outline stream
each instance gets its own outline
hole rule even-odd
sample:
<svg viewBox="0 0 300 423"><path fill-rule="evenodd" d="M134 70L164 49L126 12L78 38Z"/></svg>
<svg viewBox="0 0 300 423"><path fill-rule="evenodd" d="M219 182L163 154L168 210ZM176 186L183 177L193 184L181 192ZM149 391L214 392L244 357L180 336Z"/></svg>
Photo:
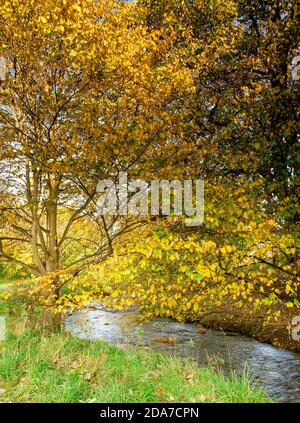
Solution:
<svg viewBox="0 0 300 423"><path fill-rule="evenodd" d="M203 334L197 333L197 326L189 323L181 323L165 318L154 318L147 322L141 322L136 311L132 310L119 311L99 308L95 309L68 316L65 323L67 329L73 336L90 340L102 340L119 346L134 345L174 356L187 357L196 361L201 365L207 364L210 359L220 360L221 368L228 373L232 370L238 374L242 374L246 365L257 380L257 383L264 387L269 396L274 400L280 402L295 402L300 403L300 354L286 350L276 348L268 344L262 343L252 338L235 333L216 330L208 330ZM175 343L166 343L161 341L165 338L174 339Z"/></svg>

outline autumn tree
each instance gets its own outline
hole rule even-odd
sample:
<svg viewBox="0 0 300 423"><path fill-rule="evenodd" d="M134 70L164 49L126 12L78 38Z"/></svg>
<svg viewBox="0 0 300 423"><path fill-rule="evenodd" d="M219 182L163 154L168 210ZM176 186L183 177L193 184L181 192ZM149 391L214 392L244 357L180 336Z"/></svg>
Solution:
<svg viewBox="0 0 300 423"><path fill-rule="evenodd" d="M182 150L174 162L174 169L181 169L183 176L196 175L205 179L205 221L203 226L189 230L177 222L169 222L147 233L147 243L129 240L126 248L133 253L127 258L121 248L117 275L110 268L108 281L116 288L114 302L125 302L116 287L125 285L130 294L126 299L131 305L142 298L140 306L148 315L159 314L179 318L196 318L223 305L236 305L255 312L262 307L267 318L273 310L277 317L286 309L300 306L299 261L299 108L299 81L294 79L292 64L299 45L299 12L296 2L286 1L176 1L172 2L144 0L140 2L147 8L147 25L151 28L172 28L177 35L174 48L192 72L196 89L181 99L180 108L185 124L184 133L180 135Z"/></svg>
<svg viewBox="0 0 300 423"><path fill-rule="evenodd" d="M0 55L7 61L7 75L0 88L1 156L1 257L24 267L40 276L38 285L51 308L58 299L61 287L69 281L78 283L77 274L88 265L105 262L96 272L113 285L112 302L124 305L143 298L148 311L180 318L180 313L186 317L225 302L267 307L282 302L288 307L299 306L299 280L297 276L299 239L297 233L299 221L297 176L298 111L299 87L292 77L291 63L299 42L299 14L296 2L285 0L272 1L212 0L143 0L133 3L118 1L16 1L1 1ZM116 179L120 171L126 171L131 178L156 179L181 179L195 177L205 179L206 215L204 226L186 230L181 219L165 219L144 229L142 241L139 231L126 238L126 233L142 224L141 220L117 216L104 218L96 214L97 194L95 188L99 179ZM22 260L11 248L15 245L30 245L32 260ZM76 243L85 247L76 253L67 254ZM128 294L122 296L124 284ZM86 273L86 279L96 276Z"/></svg>
<svg viewBox="0 0 300 423"><path fill-rule="evenodd" d="M1 203L0 257L23 267L39 277L39 289L45 301L45 320L53 321L51 307L58 298L62 286L85 266L95 261L99 263L112 253L114 239L121 233L135 227L136 223L117 216L106 218L96 214L96 186L99 179L115 178L122 169L136 176L155 168L163 156L173 155L179 146L167 147L162 155L162 148L181 118L170 113L169 106L180 93L188 91L192 85L188 70L173 55L167 56L172 44L172 36L156 31L149 31L143 23L143 12L132 5L116 1L3 1L1 6L0 56L6 60L6 75L0 86ZM79 252L73 261L63 262L65 244L69 241L72 228L79 222L91 228L77 240ZM12 245L30 246L32 260L23 260L12 252ZM82 243L88 244L82 254Z"/></svg>

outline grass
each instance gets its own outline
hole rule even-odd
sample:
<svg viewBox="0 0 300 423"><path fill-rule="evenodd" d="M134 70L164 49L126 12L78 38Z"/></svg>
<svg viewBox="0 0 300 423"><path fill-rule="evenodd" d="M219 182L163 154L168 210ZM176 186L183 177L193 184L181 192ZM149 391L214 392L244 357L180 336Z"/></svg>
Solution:
<svg viewBox="0 0 300 423"><path fill-rule="evenodd" d="M26 279L29 278L29 275L25 273L16 273L9 275L6 274L0 271L0 288L4 289L7 287L8 287L13 284L13 282Z"/></svg>
<svg viewBox="0 0 300 423"><path fill-rule="evenodd" d="M6 315L8 333L5 341L0 341L0 402L52 402L65 403L88 402L216 402L270 402L270 400L261 388L255 385L251 377L246 371L243 377L223 375L216 364L201 368L193 361L172 358L136 347L121 349L100 341L95 342L76 339L65 333L53 333L49 335L43 335L40 330L34 331L28 327L35 325L30 321L26 307L22 299L14 300L0 301L0 315Z"/></svg>
<svg viewBox="0 0 300 423"><path fill-rule="evenodd" d="M270 402L261 388L253 386L249 377L225 376L215 367L200 368L194 362L172 358L135 348L122 349L100 342L92 342L73 338L66 334L56 333L46 337L28 330L20 336L8 335L6 340L0 343L0 402L57 402L64 403L87 402L233 402Z"/></svg>
<svg viewBox="0 0 300 423"><path fill-rule="evenodd" d="M5 279L0 277L0 290L4 291L8 289L12 286L12 284L15 279Z"/></svg>

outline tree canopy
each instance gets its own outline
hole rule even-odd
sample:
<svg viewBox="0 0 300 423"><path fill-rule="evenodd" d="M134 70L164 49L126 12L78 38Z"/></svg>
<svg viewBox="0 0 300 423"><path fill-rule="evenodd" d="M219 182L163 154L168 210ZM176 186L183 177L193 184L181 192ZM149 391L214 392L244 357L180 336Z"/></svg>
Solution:
<svg viewBox="0 0 300 423"><path fill-rule="evenodd" d="M0 0L0 55L6 64L6 74L0 85L0 258L38 277L30 282L29 295L40 298L54 309L62 311L72 304L84 305L89 297L107 297L116 305L127 306L138 302L148 315L163 314L182 319L227 302L259 308L282 304L286 307L299 307L299 154L299 82L292 64L299 48L299 9L295 1L190 0L143 0L132 3L113 0L60 0L34 1ZM179 180L201 177L205 182L205 222L201 227L186 228L181 219L174 217L149 219L115 215L104 217L97 214L97 181L110 178L114 180L125 170L130 178Z"/></svg>

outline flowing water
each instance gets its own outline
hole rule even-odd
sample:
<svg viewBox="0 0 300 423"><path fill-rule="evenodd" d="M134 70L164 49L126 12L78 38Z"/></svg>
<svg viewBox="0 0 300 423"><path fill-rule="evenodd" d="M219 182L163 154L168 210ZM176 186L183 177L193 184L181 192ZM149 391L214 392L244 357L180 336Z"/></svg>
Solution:
<svg viewBox="0 0 300 423"><path fill-rule="evenodd" d="M282 349L278 349L268 344L262 343L248 337L235 333L231 333L214 330L209 330L204 334L197 333L197 326L189 323L180 323L164 318L154 318L148 322L141 322L134 310L121 311L105 310L100 307L93 310L83 311L75 315L68 316L66 323L67 330L74 336L84 339L95 340L100 339L119 346L132 345L138 345L144 348L179 356L192 358L200 364L205 364L212 358L219 360L225 372L233 370L240 375L247 366L254 375L258 383L262 385L273 400L281 402L300 402L300 354ZM176 342L172 343L161 342L173 340Z"/></svg>

